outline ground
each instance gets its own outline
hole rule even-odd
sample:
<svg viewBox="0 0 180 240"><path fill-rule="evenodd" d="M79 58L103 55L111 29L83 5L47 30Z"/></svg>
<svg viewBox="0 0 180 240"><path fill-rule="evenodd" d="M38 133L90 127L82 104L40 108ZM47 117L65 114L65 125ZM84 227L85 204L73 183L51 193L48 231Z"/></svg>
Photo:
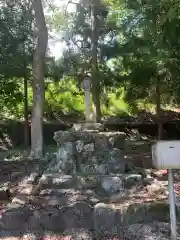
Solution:
<svg viewBox="0 0 180 240"><path fill-rule="evenodd" d="M39 240L56 239L68 240L73 239L77 240L84 239L114 239L118 240L122 239L127 240L134 239L149 240L170 239L169 212L169 208L167 200L167 171L158 171L147 166L147 162L150 157L150 144L142 141L138 143L132 141L126 148L126 160L136 162L136 171L128 178L127 185L124 192L108 196L94 184L95 176L73 176L46 172L48 161L41 161L41 162L16 159L7 161L2 161L0 167L1 180L0 197L1 201L0 210L1 219L0 224L0 239L6 240L35 239ZM177 196L180 194L180 175L177 170L175 173L175 189ZM144 161L145 168L137 166ZM177 215L179 220L179 210Z"/></svg>

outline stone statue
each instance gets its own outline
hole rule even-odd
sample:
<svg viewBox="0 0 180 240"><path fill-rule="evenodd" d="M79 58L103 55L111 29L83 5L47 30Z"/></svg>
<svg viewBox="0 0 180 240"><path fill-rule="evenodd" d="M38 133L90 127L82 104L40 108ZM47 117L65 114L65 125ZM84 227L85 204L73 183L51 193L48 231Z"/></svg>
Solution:
<svg viewBox="0 0 180 240"><path fill-rule="evenodd" d="M84 97L85 111L85 116L86 122L90 122L92 120L91 111L91 102L90 91L91 87L90 76L88 76L88 75L84 77L82 85L83 88L85 93Z"/></svg>

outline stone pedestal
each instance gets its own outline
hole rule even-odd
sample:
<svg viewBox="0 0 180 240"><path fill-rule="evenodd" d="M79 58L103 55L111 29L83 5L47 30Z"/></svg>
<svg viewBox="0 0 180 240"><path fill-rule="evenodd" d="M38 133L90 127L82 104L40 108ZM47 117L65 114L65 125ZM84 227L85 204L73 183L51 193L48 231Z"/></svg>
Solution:
<svg viewBox="0 0 180 240"><path fill-rule="evenodd" d="M57 159L54 168L58 171L59 168L67 174L71 174L76 172L76 171L87 174L97 173L98 174L109 174L124 173L125 171L124 150L125 134L120 132L103 132L103 124L98 124L89 123L87 124L78 124L74 125L70 131L59 131L54 134L54 138L57 143Z"/></svg>

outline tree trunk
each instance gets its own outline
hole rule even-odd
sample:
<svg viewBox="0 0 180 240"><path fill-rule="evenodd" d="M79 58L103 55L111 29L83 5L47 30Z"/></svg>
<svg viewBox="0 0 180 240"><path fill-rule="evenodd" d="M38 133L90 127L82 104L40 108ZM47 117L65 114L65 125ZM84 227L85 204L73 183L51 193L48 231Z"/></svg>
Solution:
<svg viewBox="0 0 180 240"><path fill-rule="evenodd" d="M158 77L157 76L156 87L156 114L158 129L158 140L161 140L163 137L163 128L161 116L161 102L160 97L161 99L160 94L160 81Z"/></svg>
<svg viewBox="0 0 180 240"><path fill-rule="evenodd" d="M100 122L101 118L100 98L100 82L98 76L98 63L97 59L98 53L98 31L98 22L97 9L96 7L98 3L99 5L99 0L92 0L91 10L92 26L92 93L93 111L93 117L96 122Z"/></svg>
<svg viewBox="0 0 180 240"><path fill-rule="evenodd" d="M35 15L37 31L37 44L36 49L34 54L33 65L33 80L32 84L33 94L33 103L31 123L31 152L29 157L34 159L38 159L42 157L43 155L43 118L44 96L44 63L46 51L47 49L48 35L43 8L41 0L32 0L33 7Z"/></svg>
<svg viewBox="0 0 180 240"><path fill-rule="evenodd" d="M29 128L28 113L28 81L26 73L25 72L24 79L24 144L26 148L29 146Z"/></svg>

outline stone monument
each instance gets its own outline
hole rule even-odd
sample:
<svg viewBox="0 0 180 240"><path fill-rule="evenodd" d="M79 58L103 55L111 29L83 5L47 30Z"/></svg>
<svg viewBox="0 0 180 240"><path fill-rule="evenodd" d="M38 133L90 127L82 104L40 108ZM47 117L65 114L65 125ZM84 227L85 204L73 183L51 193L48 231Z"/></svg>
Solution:
<svg viewBox="0 0 180 240"><path fill-rule="evenodd" d="M85 113L85 117L87 124L89 121L90 123L92 119L91 108L91 102L90 91L91 87L90 76L86 75L86 77L85 75L82 83L82 86L84 90L85 95L84 95Z"/></svg>
<svg viewBox="0 0 180 240"><path fill-rule="evenodd" d="M81 86L83 88L84 92L84 108L85 118L85 122L73 125L72 130L77 131L87 131L85 130L92 131L100 131L98 130L104 131L104 125L101 123L97 123L94 116L93 112L91 110L91 81L90 76L91 75L87 74L85 76L84 74L83 80Z"/></svg>

